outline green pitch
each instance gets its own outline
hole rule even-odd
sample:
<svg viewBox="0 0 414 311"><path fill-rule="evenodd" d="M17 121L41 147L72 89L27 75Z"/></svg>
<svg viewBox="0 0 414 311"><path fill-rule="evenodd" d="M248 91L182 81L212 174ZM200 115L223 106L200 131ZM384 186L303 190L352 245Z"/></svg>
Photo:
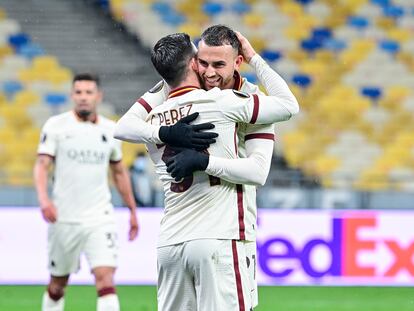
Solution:
<svg viewBox="0 0 414 311"><path fill-rule="evenodd" d="M259 292L260 305L254 311L395 311L414 311L414 289L409 287L278 287L260 287ZM31 311L40 310L40 301L45 286L0 286L0 310L9 311ZM156 311L156 288L151 286L118 286L117 290L119 295L122 311ZM66 295L66 311L88 311L95 310L95 291L93 286L69 286Z"/></svg>

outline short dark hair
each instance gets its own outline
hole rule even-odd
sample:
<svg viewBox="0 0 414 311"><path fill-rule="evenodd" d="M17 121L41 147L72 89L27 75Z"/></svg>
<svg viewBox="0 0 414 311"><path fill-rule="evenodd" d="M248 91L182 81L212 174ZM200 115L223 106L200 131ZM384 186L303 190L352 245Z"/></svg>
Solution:
<svg viewBox="0 0 414 311"><path fill-rule="evenodd" d="M201 36L200 40L205 42L209 46L215 46L230 45L238 52L240 51L241 47L240 41L238 39L236 33L232 29L227 26L220 24L211 26L204 31Z"/></svg>
<svg viewBox="0 0 414 311"><path fill-rule="evenodd" d="M189 61L196 55L196 50L188 34L182 33L178 33L169 35L162 38L156 43L151 52L151 60L156 70L167 83L172 87L176 87L186 76Z"/></svg>
<svg viewBox="0 0 414 311"><path fill-rule="evenodd" d="M100 79L96 74L88 73L77 73L73 78L72 84L73 83L75 83L77 81L94 81L99 89L100 85Z"/></svg>

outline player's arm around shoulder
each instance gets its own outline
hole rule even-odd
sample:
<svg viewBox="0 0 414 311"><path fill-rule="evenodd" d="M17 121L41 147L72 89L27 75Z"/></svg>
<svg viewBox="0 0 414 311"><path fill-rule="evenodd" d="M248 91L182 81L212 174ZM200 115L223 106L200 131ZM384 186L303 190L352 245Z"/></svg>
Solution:
<svg viewBox="0 0 414 311"><path fill-rule="evenodd" d="M162 104L167 98L169 90L168 85L163 81L161 81L139 98L135 102L131 107L118 121L115 128L114 137L121 140L136 143L162 143L159 137L159 132L160 126L156 126L146 122L146 120L150 112L156 107Z"/></svg>
<svg viewBox="0 0 414 311"><path fill-rule="evenodd" d="M268 94L277 98L276 104L281 105L293 116L299 112L299 105L296 98L283 78L267 64L259 54L258 55L247 39L239 32L236 33L241 44L241 52L245 60L254 70L261 83L265 88Z"/></svg>
<svg viewBox="0 0 414 311"><path fill-rule="evenodd" d="M135 201L132 190L130 179L128 172L126 168L120 160L115 162L111 162L110 166L113 179L114 183L124 202L130 210L129 229L128 237L130 241L134 240L137 237L139 228L138 224L137 215L137 210Z"/></svg>

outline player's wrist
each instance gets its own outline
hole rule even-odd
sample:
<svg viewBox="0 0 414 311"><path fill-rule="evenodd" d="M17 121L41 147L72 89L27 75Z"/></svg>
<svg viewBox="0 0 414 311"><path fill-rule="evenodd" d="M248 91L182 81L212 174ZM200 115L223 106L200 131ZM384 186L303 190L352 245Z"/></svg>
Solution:
<svg viewBox="0 0 414 311"><path fill-rule="evenodd" d="M207 169L209 162L209 155L202 153L201 152L199 159L199 168L201 171L205 171Z"/></svg>
<svg viewBox="0 0 414 311"><path fill-rule="evenodd" d="M170 128L169 126L161 126L159 129L158 135L161 141L165 143L168 143L169 138L171 129Z"/></svg>

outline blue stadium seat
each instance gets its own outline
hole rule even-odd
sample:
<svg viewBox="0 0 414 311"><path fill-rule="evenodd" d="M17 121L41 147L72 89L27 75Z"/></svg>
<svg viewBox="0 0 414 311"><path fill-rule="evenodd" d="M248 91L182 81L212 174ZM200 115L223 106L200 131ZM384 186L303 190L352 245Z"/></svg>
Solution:
<svg viewBox="0 0 414 311"><path fill-rule="evenodd" d="M307 5L311 3L312 2L314 1L312 0L297 0L295 1L302 5Z"/></svg>
<svg viewBox="0 0 414 311"><path fill-rule="evenodd" d="M361 30L365 29L369 24L369 22L367 18L362 16L349 16L347 20L347 24L352 27L357 28L355 29Z"/></svg>
<svg viewBox="0 0 414 311"><path fill-rule="evenodd" d="M346 48L347 46L346 42L342 40L333 38L329 38L323 42L323 47L333 52L339 52Z"/></svg>
<svg viewBox="0 0 414 311"><path fill-rule="evenodd" d="M242 77L244 77L250 82L254 84L257 84L258 83L258 79L255 73L249 72L243 72L242 75Z"/></svg>
<svg viewBox="0 0 414 311"><path fill-rule="evenodd" d="M47 93L44 98L46 103L51 107L57 107L62 105L66 103L67 101L67 97L65 94L57 93Z"/></svg>
<svg viewBox="0 0 414 311"><path fill-rule="evenodd" d="M375 102L382 97L382 89L378 87L363 87L360 91L362 95L368 97L371 101Z"/></svg>
<svg viewBox="0 0 414 311"><path fill-rule="evenodd" d="M308 88L311 84L312 83L312 79L309 75L303 74L295 74L292 78L292 82L294 83L303 89L304 89Z"/></svg>
<svg viewBox="0 0 414 311"><path fill-rule="evenodd" d="M186 22L186 20L185 16L174 11L172 11L162 15L162 21L167 24L174 26L178 26Z"/></svg>
<svg viewBox="0 0 414 311"><path fill-rule="evenodd" d="M331 38L332 36L332 32L330 28L324 27L317 27L319 28L314 28L312 31L312 39L316 40L323 43L326 40Z"/></svg>
<svg viewBox="0 0 414 311"><path fill-rule="evenodd" d="M404 16L405 12L404 8L399 6L394 6L390 5L383 8L383 12L384 16L390 17L392 18L396 18L396 19L401 17Z"/></svg>
<svg viewBox="0 0 414 311"><path fill-rule="evenodd" d="M233 11L238 14L241 14L239 15L245 14L251 11L251 6L247 3L244 1L238 1L231 5L232 12Z"/></svg>
<svg viewBox="0 0 414 311"><path fill-rule="evenodd" d="M307 52L310 53L316 52L315 51L322 48L322 42L314 38L309 38L311 39L306 39L302 40L301 44L301 48Z"/></svg>
<svg viewBox="0 0 414 311"><path fill-rule="evenodd" d="M210 16L214 16L220 14L224 10L224 6L218 2L207 2L203 4L203 12Z"/></svg>
<svg viewBox="0 0 414 311"><path fill-rule="evenodd" d="M37 56L46 54L45 53L45 51L37 44L33 43L29 43L23 46L18 50L18 54L23 56L29 59L32 59Z"/></svg>
<svg viewBox="0 0 414 311"><path fill-rule="evenodd" d="M371 3L382 7L386 7L390 5L391 1L390 3L390 0L371 0Z"/></svg>
<svg viewBox="0 0 414 311"><path fill-rule="evenodd" d="M400 45L397 41L391 40L384 40L379 43L379 47L383 50L393 55L399 52L400 50Z"/></svg>
<svg viewBox="0 0 414 311"><path fill-rule="evenodd" d="M17 33L19 34L14 34L9 36L8 41L11 46L17 51L23 46L29 43L30 41L30 36L25 33Z"/></svg>
<svg viewBox="0 0 414 311"><path fill-rule="evenodd" d="M260 53L262 57L262 58L266 60L266 61L273 62L279 60L282 56L282 54L280 52L272 50L266 49L265 49Z"/></svg>
<svg viewBox="0 0 414 311"><path fill-rule="evenodd" d="M18 81L5 81L3 84L3 91L6 96L10 98L16 93L22 90L23 90L23 85Z"/></svg>
<svg viewBox="0 0 414 311"><path fill-rule="evenodd" d="M152 10L162 15L166 14L172 11L173 10L170 4L163 2L154 2L151 7Z"/></svg>

